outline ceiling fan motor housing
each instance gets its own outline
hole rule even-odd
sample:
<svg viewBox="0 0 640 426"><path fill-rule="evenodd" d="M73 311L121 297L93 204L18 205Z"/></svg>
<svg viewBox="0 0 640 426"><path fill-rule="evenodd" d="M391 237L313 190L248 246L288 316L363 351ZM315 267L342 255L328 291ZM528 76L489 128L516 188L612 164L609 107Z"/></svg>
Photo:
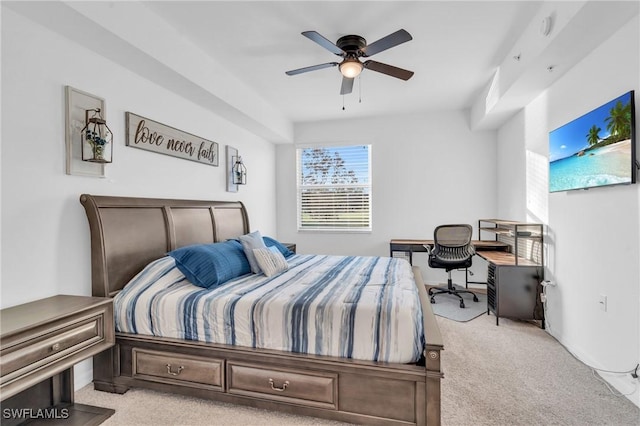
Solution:
<svg viewBox="0 0 640 426"><path fill-rule="evenodd" d="M342 37L337 40L336 44L339 48L348 53L356 54L357 56L361 56L362 52L361 50L367 45L365 38L357 35L347 35Z"/></svg>

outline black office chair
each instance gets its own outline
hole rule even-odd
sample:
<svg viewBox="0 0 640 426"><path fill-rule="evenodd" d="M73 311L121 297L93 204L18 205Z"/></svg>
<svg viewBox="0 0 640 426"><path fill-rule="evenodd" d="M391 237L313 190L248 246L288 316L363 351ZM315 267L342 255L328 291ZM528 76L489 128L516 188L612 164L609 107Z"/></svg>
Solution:
<svg viewBox="0 0 640 426"><path fill-rule="evenodd" d="M469 268L472 264L472 257L476 250L471 242L472 230L472 226L465 224L453 224L451 225L442 225L437 227L434 232L434 246L429 251L428 263L430 267L445 269L448 275L447 287L432 287L428 291L431 303L435 303L434 297L439 294L445 293L457 296L460 300L460 308L465 308L464 300L459 293L468 293L473 295L473 302L479 302L477 297L472 291L457 288L453 285L451 275L451 270L462 268Z"/></svg>

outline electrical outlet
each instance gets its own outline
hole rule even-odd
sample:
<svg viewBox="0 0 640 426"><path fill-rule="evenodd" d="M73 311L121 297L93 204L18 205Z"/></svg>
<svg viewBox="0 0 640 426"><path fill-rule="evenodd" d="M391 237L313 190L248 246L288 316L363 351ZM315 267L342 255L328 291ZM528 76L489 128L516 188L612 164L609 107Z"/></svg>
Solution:
<svg viewBox="0 0 640 426"><path fill-rule="evenodd" d="M600 295L599 300L600 309L605 312L607 311L607 296L605 295Z"/></svg>

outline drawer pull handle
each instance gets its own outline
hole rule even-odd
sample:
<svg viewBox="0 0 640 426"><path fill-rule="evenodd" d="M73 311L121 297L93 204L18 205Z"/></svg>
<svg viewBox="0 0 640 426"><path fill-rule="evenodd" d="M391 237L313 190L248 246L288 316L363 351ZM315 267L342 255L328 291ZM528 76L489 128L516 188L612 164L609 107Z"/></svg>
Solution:
<svg viewBox="0 0 640 426"><path fill-rule="evenodd" d="M168 374L172 375L173 376L178 376L184 368L184 366L179 366L177 370L177 372L172 372L171 369L172 368L171 364L166 364Z"/></svg>
<svg viewBox="0 0 640 426"><path fill-rule="evenodd" d="M271 389L276 391L283 392L285 391L290 382L288 380L283 383L281 388L274 386L274 380L270 378L269 381L269 383L271 387Z"/></svg>
<svg viewBox="0 0 640 426"><path fill-rule="evenodd" d="M61 345L59 344L61 343L56 343L52 345L51 350L53 351L57 351L59 350Z"/></svg>

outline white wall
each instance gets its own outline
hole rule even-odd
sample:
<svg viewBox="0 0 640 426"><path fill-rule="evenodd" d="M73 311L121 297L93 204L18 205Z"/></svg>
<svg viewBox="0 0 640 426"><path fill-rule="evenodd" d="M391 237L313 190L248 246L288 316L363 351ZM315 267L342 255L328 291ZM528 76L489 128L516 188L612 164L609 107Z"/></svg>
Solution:
<svg viewBox="0 0 640 426"><path fill-rule="evenodd" d="M91 291L90 277L89 228L78 196L82 193L151 197L220 200L241 200L246 204L252 229L259 229L265 234L275 236L275 149L273 145L220 118L213 112L202 108L176 95L3 7L2 17L2 252L0 306L6 307L57 294L89 295ZM114 163L107 166L107 179L65 175L64 90L66 84L106 99L108 124L114 133ZM219 143L220 167L214 167L125 146L125 111L130 111ZM224 153L228 144L238 149L247 166L249 184L235 193L226 193ZM83 363L76 373L77 386L90 381L90 364Z"/></svg>
<svg viewBox="0 0 640 426"><path fill-rule="evenodd" d="M549 332L587 364L602 369L617 371L633 369L640 360L640 251L640 184L548 194L548 132L630 90L635 90L636 122L640 126L640 110L639 21L636 17L600 46L498 131L498 151L514 153L511 158L501 157L498 164L499 174L503 179L526 184L527 212L512 207L522 203L522 194L506 190L498 193L498 212L519 211L521 220L539 219L548 225L548 259L547 278L557 282L557 287L548 288L547 324ZM602 374L623 393L633 392L637 385L628 374ZM607 295L607 312L600 310L599 295ZM640 393L636 390L629 398L640 406Z"/></svg>
<svg viewBox="0 0 640 426"><path fill-rule="evenodd" d="M445 223L469 223L477 230L477 219L495 216L496 158L494 131L473 132L469 129L466 112L458 111L363 119L349 119L327 122L298 124L295 129L296 144L336 143L372 145L372 212L373 231L369 233L326 233L297 231L296 210L295 146L277 146L278 234L282 240L297 242L298 252L346 255L389 255L389 240L393 238L407 238L432 239L435 226ZM442 270L429 270L425 254L418 254L413 261L422 268L425 281L436 283L445 281L446 273ZM486 265L478 258L472 270L485 275ZM460 274L456 280L465 278Z"/></svg>
<svg viewBox="0 0 640 426"><path fill-rule="evenodd" d="M521 220L525 217L526 207L526 184L525 173L521 173L522 166L525 162L525 156L524 114L519 113L500 129L497 134L497 139L500 143L497 150L497 192L499 201L497 211L497 217L512 220Z"/></svg>

